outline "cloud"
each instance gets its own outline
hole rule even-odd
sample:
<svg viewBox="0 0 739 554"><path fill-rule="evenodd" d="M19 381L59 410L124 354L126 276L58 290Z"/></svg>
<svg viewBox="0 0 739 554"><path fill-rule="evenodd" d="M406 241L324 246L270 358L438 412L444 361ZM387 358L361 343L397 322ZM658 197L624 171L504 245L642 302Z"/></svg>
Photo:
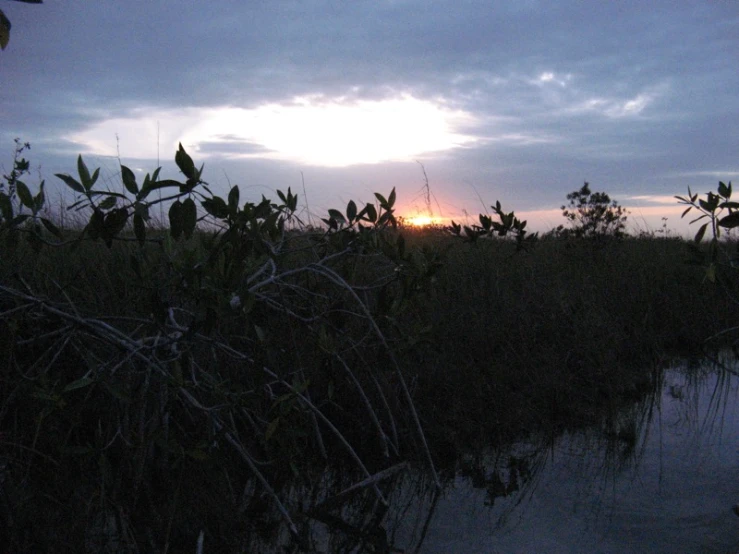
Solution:
<svg viewBox="0 0 739 554"><path fill-rule="evenodd" d="M153 146L161 144L165 150L176 149L179 143L199 154L246 158L260 157L289 160L332 167L412 159L427 153L448 150L475 142L476 138L458 132L457 127L474 123L474 118L466 112L446 108L443 101L418 100L407 94L381 101L349 100L322 96L298 97L285 104L271 103L248 109L227 106L211 108L186 107L177 110L135 109L128 116L101 120L81 131L64 137L87 151L100 155L116 155L118 147L128 156L136 158L152 158Z"/></svg>
<svg viewBox="0 0 739 554"><path fill-rule="evenodd" d="M583 180L592 180L602 190L622 192L624 196L681 194L690 183L736 178L736 154L739 150L736 66L739 20L732 3L679 3L657 0L648 5L605 3L595 9L578 1L544 2L429 1L225 0L210 5L169 0L103 5L80 0L29 6L11 1L4 9L13 23L13 38L0 59L5 87L0 88L0 147L9 151L16 135L33 143L32 157L59 172L73 172L77 152L143 160L170 159L180 140L198 158L210 158L209 171L222 166L237 182L292 183L298 167L321 189L313 198L398 186L416 177L415 157L423 161L431 179L453 205L469 205L463 182L474 183L485 197L505 199L512 208L555 206Z"/></svg>

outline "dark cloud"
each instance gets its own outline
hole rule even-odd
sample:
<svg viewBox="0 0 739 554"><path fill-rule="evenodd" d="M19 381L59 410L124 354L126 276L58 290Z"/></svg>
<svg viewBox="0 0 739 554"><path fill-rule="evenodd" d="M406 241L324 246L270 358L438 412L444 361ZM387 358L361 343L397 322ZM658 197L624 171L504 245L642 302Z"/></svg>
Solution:
<svg viewBox="0 0 739 554"><path fill-rule="evenodd" d="M13 2L2 8L14 24L10 44L0 55L0 139L10 151L15 135L32 142L47 165L56 167L69 154L71 166L79 146L68 138L105 118L126 118L137 109L177 111L195 107L255 108L266 103L285 103L302 94L360 100L391 98L402 92L464 110L476 118L458 131L482 139L474 145L422 157L439 187L477 203L475 188L493 201L498 194L527 207L557 206L563 194L585 179L600 180L605 187L634 194L676 187L679 194L695 173L737 167L733 160L739 148L736 58L739 41L739 10L733 2L677 3L673 1L638 3L511 1L382 0L343 2L335 0L180 2L99 2L51 0L37 7ZM199 144L197 154L214 156L232 177L259 175L258 182L294 182L301 165L284 161L227 159L236 154L266 155L267 148L239 137L219 137ZM308 168L328 199L339 190L362 192L394 183L409 189L418 169L411 160L404 165L358 166L341 169Z"/></svg>

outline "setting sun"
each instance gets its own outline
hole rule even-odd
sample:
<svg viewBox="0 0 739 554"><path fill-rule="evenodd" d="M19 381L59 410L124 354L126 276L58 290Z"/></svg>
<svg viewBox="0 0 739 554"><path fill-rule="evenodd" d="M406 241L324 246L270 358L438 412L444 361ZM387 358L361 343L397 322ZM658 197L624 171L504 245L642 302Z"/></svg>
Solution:
<svg viewBox="0 0 739 554"><path fill-rule="evenodd" d="M441 224L442 222L442 218L419 215L405 218L405 222L409 225L415 227L428 227L426 226Z"/></svg>

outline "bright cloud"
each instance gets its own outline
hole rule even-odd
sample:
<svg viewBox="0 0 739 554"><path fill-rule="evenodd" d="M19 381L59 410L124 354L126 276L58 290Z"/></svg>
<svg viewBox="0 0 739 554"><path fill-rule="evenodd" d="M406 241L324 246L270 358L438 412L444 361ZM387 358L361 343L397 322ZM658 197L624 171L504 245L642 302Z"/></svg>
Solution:
<svg viewBox="0 0 739 554"><path fill-rule="evenodd" d="M211 108L186 108L175 111L137 110L128 117L104 120L68 138L99 155L116 155L116 138L123 156L135 158L151 158L157 144L167 152L176 149L178 141L196 153L200 145L208 145L201 155L218 154L234 158L262 157L289 160L320 166L335 167L412 159L426 153L449 150L476 141L473 137L462 134L457 130L474 122L474 118L469 113L447 108L444 103L418 99L405 95L393 99L373 101L349 101L319 97L301 97L288 104L269 104L253 109L231 107ZM243 144L244 148L240 154L238 146Z"/></svg>

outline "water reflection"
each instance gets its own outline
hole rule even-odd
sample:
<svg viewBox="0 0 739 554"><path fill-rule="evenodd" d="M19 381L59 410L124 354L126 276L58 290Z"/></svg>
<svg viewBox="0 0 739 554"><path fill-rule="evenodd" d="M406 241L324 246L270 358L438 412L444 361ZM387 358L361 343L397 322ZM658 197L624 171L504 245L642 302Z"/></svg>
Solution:
<svg viewBox="0 0 739 554"><path fill-rule="evenodd" d="M735 552L739 546L739 522L731 507L739 501L739 378L729 371L682 366L665 371L659 394L605 418L588 430L566 434L546 444L518 444L510 452L499 452L466 462L440 498L422 544L411 528L406 529L404 538L411 552L572 552L617 553L644 552Z"/></svg>
<svg viewBox="0 0 739 554"><path fill-rule="evenodd" d="M251 551L268 551L276 544L293 544L280 552L322 552L517 553L546 552L550 553L739 552L739 519L731 510L739 501L739 376L734 363L729 367L679 365L662 372L655 394L629 406L607 411L587 428L551 437L531 438L508 448L462 457L454 474L448 475L440 492L422 471L410 471L402 464L388 469L365 483L343 473L327 474L309 490L296 488L290 502L292 513L302 514L297 520L302 544L296 546L287 533L265 537L261 545L252 544Z"/></svg>

